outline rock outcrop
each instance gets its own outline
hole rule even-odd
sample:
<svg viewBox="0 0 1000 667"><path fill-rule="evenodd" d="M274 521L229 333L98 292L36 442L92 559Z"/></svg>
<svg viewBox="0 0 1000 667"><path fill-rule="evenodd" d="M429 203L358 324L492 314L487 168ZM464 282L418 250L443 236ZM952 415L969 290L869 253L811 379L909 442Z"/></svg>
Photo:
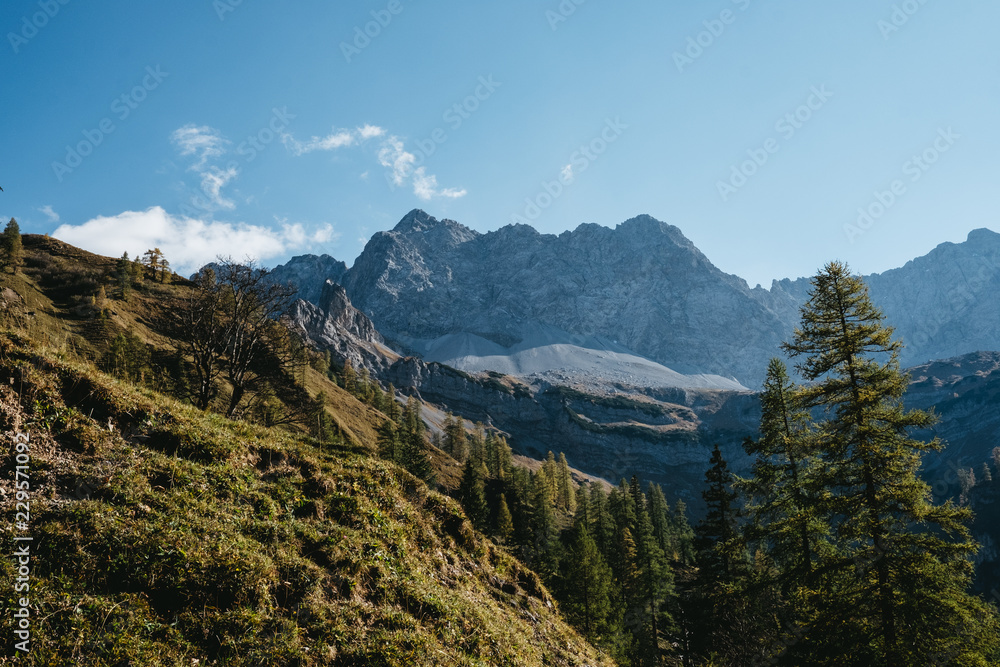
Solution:
<svg viewBox="0 0 1000 667"><path fill-rule="evenodd" d="M299 285L303 299L314 302L325 279L342 283L353 302L390 341L417 351L446 336L469 335L511 349L542 328L606 340L683 374L715 374L753 388L760 386L769 358L780 354L780 344L791 336L810 288L808 279L774 281L770 289L750 288L743 279L720 271L674 226L640 215L612 229L589 223L556 236L541 234L527 225L511 225L483 235L451 220L439 220L417 209L405 216L393 230L376 233L350 269L328 257L297 257L274 273ZM947 243L897 269L866 277L873 297L904 342L904 366L983 349L1000 349L1000 302L994 296L1000 288L1000 234L983 229L972 232L964 244Z"/></svg>

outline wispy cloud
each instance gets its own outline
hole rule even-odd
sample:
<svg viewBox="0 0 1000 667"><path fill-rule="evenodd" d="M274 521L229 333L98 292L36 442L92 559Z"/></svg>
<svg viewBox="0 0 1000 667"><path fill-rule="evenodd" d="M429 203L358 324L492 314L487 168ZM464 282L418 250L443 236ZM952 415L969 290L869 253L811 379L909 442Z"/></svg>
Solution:
<svg viewBox="0 0 1000 667"><path fill-rule="evenodd" d="M412 172L416 157L411 153L406 151L403 142L394 136L390 136L383 143L378 153L379 164L390 169L392 181L397 186L403 185Z"/></svg>
<svg viewBox="0 0 1000 667"><path fill-rule="evenodd" d="M228 143L217 130L208 126L197 126L193 124L188 124L174 131L171 136L171 140L183 156L195 155L198 161L189 168L195 171L199 171L203 169L208 161L224 154Z"/></svg>
<svg viewBox="0 0 1000 667"><path fill-rule="evenodd" d="M438 188L437 176L426 173L426 167L416 167L417 158L413 153L406 150L404 142L397 135L391 135L383 128L368 124L351 130L333 128L330 134L323 137L314 136L306 141L300 141L290 134L286 133L282 135L282 140L287 149L294 155L299 156L316 151L328 151L357 146L370 139L381 139L376 157L380 165L388 170L387 177L393 186L399 187L411 183L415 195L420 199L425 201L436 197L457 198L467 195L467 190L455 188ZM362 180L367 180L369 172L365 171L361 176Z"/></svg>
<svg viewBox="0 0 1000 667"><path fill-rule="evenodd" d="M459 198L468 194L465 189L450 188L438 189L437 176L426 173L426 168L422 166L415 168L416 156L405 149L405 144L396 136L392 135L386 138L382 143L377 156L380 164L388 169L387 177L394 186L403 186L408 180L412 180L413 192L420 199L426 201L436 197Z"/></svg>
<svg viewBox="0 0 1000 667"><path fill-rule="evenodd" d="M299 156L316 151L329 151L358 144L369 139L383 136L386 131L382 128L367 124L354 130L333 128L330 134L323 137L314 136L303 142L298 140L289 133L282 134L282 140L287 149L294 155Z"/></svg>
<svg viewBox="0 0 1000 667"><path fill-rule="evenodd" d="M230 210L235 209L235 203L231 200L224 198L221 193L222 188L237 177L239 172L235 167L230 167L224 170L217 167L214 167L201 173L202 183L202 189L216 207L223 209Z"/></svg>
<svg viewBox="0 0 1000 667"><path fill-rule="evenodd" d="M240 171L235 167L222 168L208 165L214 160L224 155L230 142L217 130L208 126L199 126L188 124L174 131L171 135L171 140L182 156L195 156L195 161L188 169L198 174L201 180L201 190L208 199L208 208L231 210L235 208L235 203L222 195L222 189L238 177Z"/></svg>
<svg viewBox="0 0 1000 667"><path fill-rule="evenodd" d="M414 172L413 179L413 185L414 193L421 199L426 201L435 197L458 198L465 196L468 192L464 189L446 188L438 190L437 185L437 179L435 175L427 175L424 167L420 167Z"/></svg>
<svg viewBox="0 0 1000 667"><path fill-rule="evenodd" d="M37 209L44 214L49 218L50 222L59 222L60 218L59 214L54 211L51 205L46 205Z"/></svg>
<svg viewBox="0 0 1000 667"><path fill-rule="evenodd" d="M250 224L209 221L168 214L163 208L156 206L143 211L126 211L114 216L101 216L79 225L62 225L52 233L54 237L93 252L114 257L126 252L141 253L150 248L159 247L178 273L189 275L222 253L239 259L249 257L262 261L297 250L335 241L340 237L329 224L308 228L300 223L290 223L285 219L278 219L279 229Z"/></svg>

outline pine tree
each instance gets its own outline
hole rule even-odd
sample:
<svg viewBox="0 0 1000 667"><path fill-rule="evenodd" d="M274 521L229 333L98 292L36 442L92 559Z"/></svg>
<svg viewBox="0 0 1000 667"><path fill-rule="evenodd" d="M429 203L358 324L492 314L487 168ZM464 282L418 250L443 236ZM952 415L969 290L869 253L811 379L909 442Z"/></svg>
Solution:
<svg viewBox="0 0 1000 667"><path fill-rule="evenodd" d="M377 443L379 454L382 458L396 462L400 461L400 443L396 425L393 421L386 419L379 427L377 433Z"/></svg>
<svg viewBox="0 0 1000 667"><path fill-rule="evenodd" d="M660 486L651 482L648 486L648 505L647 509L654 535L660 548L669 560L677 560L677 553L676 538L672 530L669 513L669 506Z"/></svg>
<svg viewBox="0 0 1000 667"><path fill-rule="evenodd" d="M547 578L553 577L558 571L558 529L552 483L549 479L549 474L544 466L534 476L532 482L532 504L533 508L532 523L533 544L531 553L534 569Z"/></svg>
<svg viewBox="0 0 1000 667"><path fill-rule="evenodd" d="M117 261L115 277L119 291L119 295L122 300L127 302L131 294L133 281L131 263L126 251L121 258Z"/></svg>
<svg viewBox="0 0 1000 667"><path fill-rule="evenodd" d="M561 452L558 459L558 475L557 479L558 487L558 498L560 507L567 512L571 514L575 512L577 503L576 495L576 491L565 454Z"/></svg>
<svg viewBox="0 0 1000 667"><path fill-rule="evenodd" d="M590 496L588 506L588 510L593 538L605 560L609 561L615 549L615 528L613 519L608 509L607 495L600 484L593 484L590 488Z"/></svg>
<svg viewBox="0 0 1000 667"><path fill-rule="evenodd" d="M0 250L2 250L4 266L10 269L13 274L17 274L23 262L23 248L21 236L18 223L13 217L7 224L0 239Z"/></svg>
<svg viewBox="0 0 1000 667"><path fill-rule="evenodd" d="M412 474L428 483L433 484L435 476L426 446L424 435L425 427L420 415L421 408L415 397L410 396L404 410L404 421L401 431L399 454L398 462Z"/></svg>
<svg viewBox="0 0 1000 667"><path fill-rule="evenodd" d="M602 556L588 530L585 522L578 522L574 528L569 550L566 577L569 584L562 608L570 622L582 630L589 639L595 640L608 633L608 621L613 612L612 605L613 595L612 572Z"/></svg>
<svg viewBox="0 0 1000 667"><path fill-rule="evenodd" d="M358 392L357 375L350 360L345 360L343 368L340 375L340 386L349 393L356 396Z"/></svg>
<svg viewBox="0 0 1000 667"><path fill-rule="evenodd" d="M402 418L402 410L396 398L396 390L393 384L391 382L386 389L386 406L385 413L388 418L398 424Z"/></svg>
<svg viewBox="0 0 1000 667"><path fill-rule="evenodd" d="M980 476L984 483L991 483L993 480L993 476L989 464L984 462L981 467Z"/></svg>
<svg viewBox="0 0 1000 667"><path fill-rule="evenodd" d="M732 490L734 479L722 454L718 444L715 444L710 461L711 467L706 473L706 481L708 488L701 493L707 505L707 513L695 530L695 545L698 561L704 580L714 582L732 580L734 573L733 555L738 537L737 524L738 520L737 493Z"/></svg>
<svg viewBox="0 0 1000 667"><path fill-rule="evenodd" d="M665 604L669 595L673 594L673 577L656 537L647 507L647 501L637 478L633 477L629 485L629 490L635 510L634 535L637 562L641 575L632 592L632 614L636 621L633 633L636 637L638 653L641 657L640 664L659 665L661 660L661 640L672 624L672 620L666 610Z"/></svg>
<svg viewBox="0 0 1000 667"><path fill-rule="evenodd" d="M463 468L463 473L458 492L459 499L468 517L479 530L486 530L489 516L489 509L485 494L484 474L481 464L475 461L470 457L466 462Z"/></svg>
<svg viewBox="0 0 1000 667"><path fill-rule="evenodd" d="M760 398L762 413L759 441L748 439L744 444L747 454L756 455L752 478L740 486L750 499L747 510L751 520L744 533L750 542L759 542L780 570L780 585L786 594L795 587L811 585L819 553L828 546L829 526L819 514L816 498L820 490L816 481L820 469L819 462L813 454L814 439L808 428L809 415L796 405L797 389L788 377L785 364L777 358L771 360Z"/></svg>
<svg viewBox="0 0 1000 667"><path fill-rule="evenodd" d="M821 408L828 417L819 427L818 453L822 461L824 492L821 508L842 553L848 555L819 564L827 571L822 588L811 598L815 609L809 635L816 653L842 664L875 664L887 667L927 664L946 654L949 664L982 664L998 658L997 617L981 600L966 593L973 573L969 558L977 548L965 525L970 513L949 503L933 505L929 488L917 475L924 453L942 448L937 440L925 444L907 436L911 429L929 427L934 420L926 412L904 409L902 398L908 382L898 363L900 345L874 305L862 280L850 274L845 264L829 263L813 280L808 302L802 308L801 325L784 349L802 360L796 367L811 384L802 390L803 408Z"/></svg>
<svg viewBox="0 0 1000 667"><path fill-rule="evenodd" d="M498 501L494 531L501 544L508 544L511 540L514 534L514 525L512 516L507 503L505 494L501 493Z"/></svg>
<svg viewBox="0 0 1000 667"><path fill-rule="evenodd" d="M445 450L456 460L460 462L464 462L468 456L468 445L466 433L462 419L456 418L453 414L449 412L446 418L444 427L445 439Z"/></svg>

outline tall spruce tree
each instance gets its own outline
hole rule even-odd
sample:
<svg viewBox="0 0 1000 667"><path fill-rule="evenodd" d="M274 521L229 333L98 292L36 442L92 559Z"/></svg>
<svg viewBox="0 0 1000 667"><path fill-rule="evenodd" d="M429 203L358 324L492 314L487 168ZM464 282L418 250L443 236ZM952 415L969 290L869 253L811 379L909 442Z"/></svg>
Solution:
<svg viewBox="0 0 1000 667"><path fill-rule="evenodd" d="M813 453L815 440L809 427L809 414L798 405L798 390L788 377L786 365L779 359L771 359L760 398L762 411L759 440L745 440L744 447L748 454L757 456L753 466L753 477L740 485L748 499L747 511L750 521L744 532L750 544L758 544L772 559L780 572L779 585L786 595L796 587L812 585L816 565L820 552L828 548L829 525L819 511L816 499L821 490L817 480L821 470L818 459Z"/></svg>
<svg viewBox="0 0 1000 667"><path fill-rule="evenodd" d="M484 478L485 474L482 464L470 457L466 462L463 468L463 473L458 492L459 499L468 517L479 530L486 530L489 519L489 509L486 498Z"/></svg>
<svg viewBox="0 0 1000 667"><path fill-rule="evenodd" d="M434 484L435 476L427 449L424 435L425 426L420 415L421 409L420 405L415 397L410 396L405 407L398 454L398 462L412 474L430 484Z"/></svg>
<svg viewBox="0 0 1000 667"><path fill-rule="evenodd" d="M872 304L866 285L842 263L829 263L812 281L812 290L801 312L801 323L785 350L802 361L796 367L810 384L802 390L803 407L822 409L828 418L819 425L817 452L822 461L823 492L817 501L842 554L817 564L827 574L809 601L813 607L808 635L800 644L800 665L822 656L826 664L896 667L929 664L975 665L996 663L999 652L996 613L980 599L967 594L972 572L970 558L977 548L965 525L970 513L949 503L934 505L929 487L917 475L924 453L941 449L940 441L922 442L908 436L912 429L929 427L934 421L926 412L905 409L902 400L908 379L899 369L900 342L894 340L881 311Z"/></svg>
<svg viewBox="0 0 1000 667"><path fill-rule="evenodd" d="M568 583L566 599L562 607L572 623L583 631L590 640L599 639L609 631L609 621L613 613L612 603L613 597L612 573L589 532L586 522L580 520L574 527L569 549L566 578Z"/></svg>
<svg viewBox="0 0 1000 667"><path fill-rule="evenodd" d="M15 218L11 218L0 237L0 250L2 250L4 266L10 269L11 273L16 274L23 262L23 246L19 226Z"/></svg>

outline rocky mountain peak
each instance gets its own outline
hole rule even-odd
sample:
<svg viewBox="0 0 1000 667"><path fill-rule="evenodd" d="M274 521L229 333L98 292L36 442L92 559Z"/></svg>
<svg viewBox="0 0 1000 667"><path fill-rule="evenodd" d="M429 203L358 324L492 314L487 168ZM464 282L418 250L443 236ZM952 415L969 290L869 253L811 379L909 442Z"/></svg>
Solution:
<svg viewBox="0 0 1000 667"><path fill-rule="evenodd" d="M429 243L445 247L455 245L469 241L479 237L479 233L453 220L447 219L438 219L419 209L414 209L401 219L391 232L395 234L404 236L411 239L422 237Z"/></svg>

